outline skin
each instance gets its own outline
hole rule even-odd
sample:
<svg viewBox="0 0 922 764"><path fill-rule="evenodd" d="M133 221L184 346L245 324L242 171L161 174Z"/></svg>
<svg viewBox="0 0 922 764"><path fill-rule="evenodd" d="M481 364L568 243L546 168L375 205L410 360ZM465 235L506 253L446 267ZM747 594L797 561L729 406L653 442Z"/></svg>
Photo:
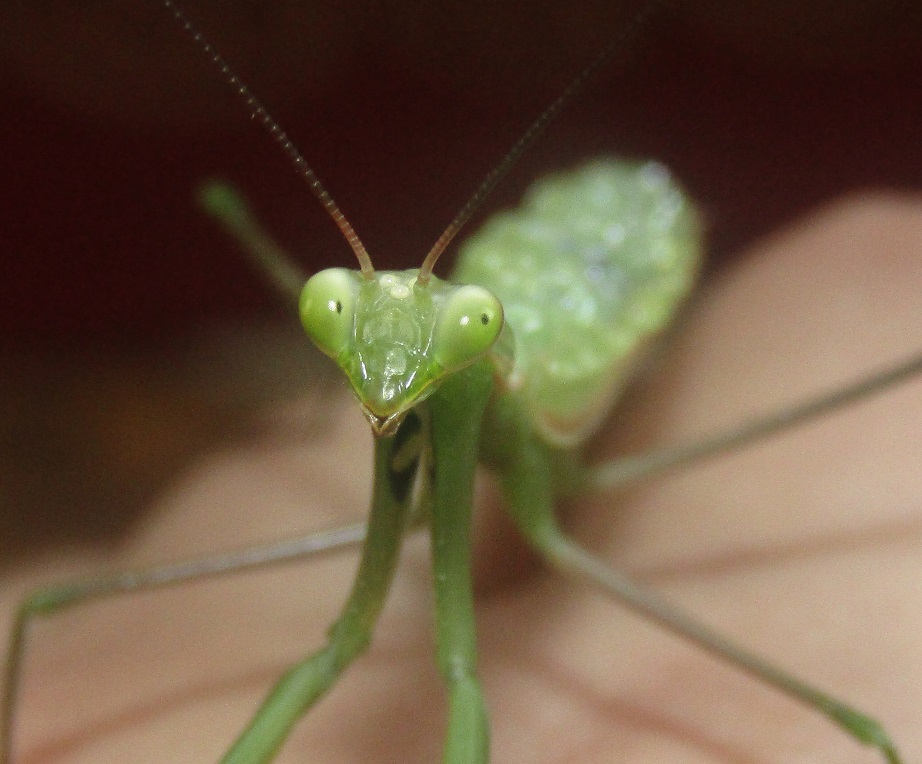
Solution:
<svg viewBox="0 0 922 764"><path fill-rule="evenodd" d="M166 372L157 354L128 369L122 359L78 354L76 364L85 372L61 404L59 398L37 402L38 410L45 413L33 430L31 418L25 419L31 439L47 447L42 422L60 426L58 413L77 412L65 418L69 449L62 453L40 451L38 476L20 496L16 479L6 484L14 491L2 512L25 508L25 527L41 538L50 523L55 529L82 530L101 515L106 528L113 516L97 514L97 506L109 506L123 509L135 503L149 512L136 522L124 522L128 533L90 536L96 538L95 544L67 553L60 552L60 541L37 544L30 539L2 542L10 553L3 571L4 595L11 602L36 582L100 569L173 558L239 544L246 539L274 538L294 529L333 525L338 519L350 519L365 505L367 481L363 474L346 483L340 473L345 458L360 463L363 470L369 461L355 454L368 442L365 427L348 400L308 407L316 418L318 408L323 409L319 424L335 423L338 428L348 428L302 447L293 444L301 425L280 427L279 444L265 435L266 424L259 428L256 440L247 441L252 428L236 425L234 442L215 446L213 432L234 428L219 416L216 427L208 402L194 394L177 395L175 386L163 393L160 384ZM626 499L577 504L570 508L575 518L583 518L582 532L597 550L608 547L613 559L624 560L631 568L756 646L762 646L792 667L802 667L814 679L837 686L856 702L902 724L892 727L909 758L918 760L919 743L911 738L915 723L914 709L920 707L912 678L918 676L914 643L918 619L910 608L916 578L908 563L899 577L888 566L880 571L869 564L857 568L864 598L871 602L897 603L898 618L872 613L863 623L842 622L848 659L838 660L835 653L821 661L811 654L798 658L797 638L804 635L784 631L784 624L800 624L817 612L821 596L799 607L797 599L809 593L805 589L811 573L823 580L834 580L829 562L844 550L852 553L863 545L890 561L905 552L918 533L911 520L888 521L916 504L897 478L910 478L917 463L909 450L911 443L899 442L893 448L904 464L882 472L878 464L844 461L849 479L863 480L876 473L876 483L849 505L850 482L838 478L829 481L837 489L836 502L820 497L809 477L805 477L808 498L797 501L796 485L787 485L783 496L766 496L764 505L747 505L755 486L767 488L759 479L730 483L720 471L718 486L703 484L704 499L695 502L698 480L692 485L670 482L673 488L663 495L643 491L640 506ZM305 644L317 644L324 625L337 609L350 571L349 563L323 563L291 574L291 604L286 601L275 602L287 580L283 575L272 580L281 583L256 592L245 581L208 587L187 600L169 595L166 598L145 598L131 605L127 601L65 617L57 624L44 629L35 644L38 664L31 666L34 711L24 713L34 728L23 732L32 760L49 759L74 761L164 760L164 738L180 742L170 750L170 761L211 761L238 729L246 713L286 662L301 652ZM508 753L503 760L537 759L522 752L530 742L547 755L575 761L610 760L618 754L620 744L629 752L620 751L622 761L645 755L660 762L666 744L647 745L649 736L663 740L681 750L684 745L700 760L746 760L746 752L758 752L763 760L776 751L783 758L785 750L775 738L760 738L757 720L764 719L766 708L778 710L782 733L803 735L829 760L842 751L841 761L857 749L821 722L786 724L788 705L777 706L760 689L738 690L742 681L731 678L717 685L712 662L687 651L672 652L673 642L664 637L655 650L647 627L637 627L631 617L624 624L608 604L576 596L567 584L553 584L543 575L536 575L516 547L509 547L509 533L483 548L484 673L496 679L487 679L496 718L497 757ZM395 681L426 671L413 685L419 696L398 702L387 684L363 691L356 677L322 707L304 729L313 747L318 740L336 746L335 752L315 748L313 755L321 761L368 759L370 752L391 754L399 760L431 761L435 757L441 714L422 715L441 695L429 662L429 611L424 599L428 586L424 550L410 549L416 558L399 582L400 603L409 603L386 614L374 654L363 665L375 665L382 674L388 667L404 671ZM647 438L664 441L702 431L712 425L706 404L737 402L712 389L709 401L692 400L692 390L684 389L698 384L698 371L680 351L676 365L664 364L656 387L642 403L631 424L611 431L618 443L645 443ZM180 201L166 206L165 220L154 219L160 204L152 206L146 194L141 200L142 211L136 217L148 223L150 230L139 232L137 218L121 225L129 242L114 260L146 273L152 269L137 253L152 231L175 231L182 247L151 245L156 255L150 261L169 275L168 283L143 288L163 295L169 316L185 327L189 316L179 314L166 289L191 282L186 276L177 279L177 262L164 261L169 252L178 252L181 263L203 262L197 249L193 255L184 249L190 237L176 225L175 208L188 209L188 217L199 222L199 214L189 208L189 184L171 180L167 192ZM805 387L820 386L832 379L847 380L866 360L870 365L896 337L907 349L918 347L912 318L919 314L914 307L900 309L889 290L868 299L868 304L886 306L886 312L867 310L867 323L886 331L885 338L874 335L866 342L850 335L846 342L830 326L831 337L817 339L825 363L831 348L847 346L850 355L841 359L842 367L810 369L811 379L803 380ZM701 357L710 377L732 362L730 380L749 397L739 409L721 412L720 421L735 421L742 410L757 410L798 394L790 380L782 396L769 370L756 367L747 356L753 349L771 346L773 363L784 357L766 340L726 343L728 358ZM553 718L572 738L564 738L562 755L545 737L528 736L523 702L499 689L506 686L505 676L532 687L543 703L565 699L570 715ZM802 315L803 306L816 298L810 294L791 294L788 281L771 273L744 293L784 282L785 295L793 307L788 312L767 308L773 329L797 352L792 364L798 373L806 370L801 367L807 345L803 325L787 326L777 322ZM513 648L502 643L510 619L519 635L524 621L537 618L553 608L558 627L547 637L549 646L540 659L508 652ZM29 315L30 309L42 320L56 320L58 331L91 332L95 325L77 320L68 301L59 306L50 306L54 293L37 300L30 287L15 291L27 296L16 315ZM42 193L17 195L28 204L29 216L15 211L12 219L25 219L30 240L37 230L52 227L58 214L33 211L37 202L49 197L49 189L71 188L59 183L59 166L53 162L46 178L34 172L22 174L39 178L35 185ZM832 470L843 461L844 445L854 443L857 454L870 454L889 463L889 454L875 442L875 429L861 423L853 438L835 431ZM836 241L827 253L835 259L831 270L841 268L844 244L854 246L855 254L876 269L884 248L878 228L864 238ZM254 613L255 602L276 614L277 620L252 629L235 629L234 653L224 626L232 615L223 611L239 601L242 612ZM61 494L47 504L54 508L88 506L93 514L70 522L54 515L42 523L43 514L29 500L37 485L42 497L51 482ZM26 377L36 389L49 378L59 377L61 360L36 365L31 355L16 356L7 369L34 374ZM913 397L910 391L897 398L891 410L874 409L870 419L883 437L895 441L886 425L888 411L910 432L916 431L906 419ZM130 199L142 184L137 167L123 173L124 153L134 157L139 168L163 165L138 150L115 153L118 176L128 178L132 194L116 188L113 195ZM741 708L729 743L715 731L717 710L697 707L700 702L754 706L750 714ZM857 649L877 650L873 664L878 689L866 704L867 684L859 673L846 670L861 664ZM89 206L106 212L103 221L78 214L91 228L92 252L106 245L108 237L97 240L102 221L108 230L113 229L111 204L96 203ZM906 147L888 139L875 142L876 151L891 150L899 159L902 177L916 178ZM906 247L904 269L886 270L898 287L912 285L916 247ZM846 506L854 520L842 524L819 522L817 506ZM846 590L833 600L848 620L854 611L862 612L855 592ZM696 353L706 342L722 342L729 325L715 319L712 332L697 334ZM128 629L140 623L158 630L152 653L143 653L140 644L150 644ZM82 487L59 477L69 471L58 468L62 456L80 467L79 477L93 488ZM111 395L87 396L83 378L102 375L109 382L104 391ZM105 304L106 295L124 294L80 282L93 305ZM5 454L6 468L15 479L20 458L19 440ZM4 422L24 412L16 395L4 400ZM70 232L60 237L68 246L45 248L61 252L62 263L71 264L74 256ZM869 573L885 573L886 599L876 598ZM824 248L815 241L794 260L815 262ZM770 573L779 565L792 568L785 587L777 587ZM804 518L813 518L806 553L797 545ZM839 293L853 295L853 288L870 289L865 274L852 274L855 285L847 284ZM811 448L806 457L791 457L800 470L805 459L813 467L825 450ZM125 692L97 692L101 679L124 682ZM69 665L76 672L66 675L67 687L50 678L50 670ZM534 604L510 609L513 600L534 585L539 590L527 601ZM162 321L162 315L151 317L149 300L133 301L146 321ZM41 131L28 130L36 135L36 153L45 152L51 142ZM685 428L674 434L660 421L652 420L651 405L656 413L670 415L668 425ZM376 731L387 724L388 739L399 751L386 751ZM743 608L751 602L754 612L769 622L763 629L761 620L749 627L751 619ZM877 109L867 109L868 119L879 127L898 120L881 120ZM903 650L882 656L879 653L885 637ZM655 689L678 677L675 697ZM228 261L226 243L222 238L217 262L222 270ZM89 78L94 87L109 90L112 81L106 77ZM725 507L718 502L734 484L738 496ZM37 258L43 287L48 272L60 272ZM124 113L125 99L114 94L111 112ZM739 591L725 592L742 572L747 578ZM94 626L113 618L111 632L103 636ZM566 655L567 645L579 644L579 663ZM202 269L210 285L217 268L205 261ZM289 406L266 417L272 423L285 419ZM681 119L655 121L675 125L683 134L689 130ZM323 588L326 599L312 605L307 599ZM599 720L602 737L593 737L587 726ZM855 752L854 760L877 761L872 753ZM682 405L665 409L660 405L678 395ZM105 738L107 754L87 741ZM630 681L634 671L659 681ZM881 507L882 494L894 503L889 514ZM178 655L174 664L159 660L160 653ZM613 676L601 675L600 665L610 665L616 672ZM388 193L388 228L392 229L393 205ZM124 313L115 313L119 332L125 329ZM381 725L355 724L353 720L375 718ZM225 722L215 723L218 713L237 714ZM229 276L229 283L239 284L249 273ZM873 350L874 360L859 355L864 345ZM890 704L906 709L903 716L887 711ZM778 463L773 464L768 481L777 482ZM288 757L302 762L306 757L293 748ZM57 143L59 127L53 120L49 132ZM61 156L79 154L71 145L61 149ZM734 173L743 165L735 153L731 158ZM372 704L384 699L387 718ZM835 311L847 311L851 304L829 304ZM904 582L908 597L898 600L901 587L895 581ZM847 147L843 154L850 161L859 152ZM896 210L910 222L918 213ZM406 729L410 744L392 730ZM894 670L891 678L880 675L882 666ZM891 219L881 227L885 231L897 230ZM64 24L65 37L73 38L72 25ZM354 151L357 163L371 152ZM764 176L764 167L756 165L753 176ZM156 73L151 81L162 88L163 79ZM744 379L738 359L747 357ZM753 571L758 575L762 589L755 589ZM227 605L212 592L227 593ZM586 727L565 723L578 717ZM753 200L753 206L765 205L764 196ZM112 177L104 178L105 188L114 187ZM72 288L58 290L61 295L73 296ZM560 615L560 603L567 603L566 617ZM765 251L760 262L775 262ZM776 307L779 296L776 292L768 304ZM853 555L844 567L854 572ZM540 684L534 678L549 675L552 678ZM213 139L213 125L206 132L210 145ZM253 512L254 507L271 507L271 511ZM194 168L190 177L200 177L202 169ZM200 307L199 284L193 302ZM190 388L202 382L200 377L188 382ZM287 82L279 88L282 92L292 92ZM92 150L93 166L98 163L97 150ZM75 705L65 707L64 698L72 698ZM47 18L41 18L41 29L47 31ZM828 37L828 26L815 27ZM299 194L297 210L303 210L303 199ZM765 127L774 137L776 124ZM25 46L47 57L47 51ZM768 518L759 521L761 506ZM755 530L768 528L767 538ZM535 628L543 640L547 630ZM326 153L311 143L312 152ZM824 625L823 634L837 633ZM189 67L178 67L185 78ZM789 446L798 442L793 438L783 442ZM520 638L512 646L523 650ZM124 656L121 663L112 663L116 656ZM778 592L770 601L765 592ZM279 216L294 219L287 210ZM751 39L764 40L758 31ZM108 307L102 312L108 316L114 312ZM737 319L739 309L728 311ZM89 268L81 276L101 269ZM295 629L286 628L296 618ZM802 113L802 102L793 110Z"/></svg>
<svg viewBox="0 0 922 764"><path fill-rule="evenodd" d="M615 497L576 500L567 508L571 526L586 544L738 639L884 720L908 762L922 760L917 708L922 707L921 607L917 595L922 559L922 488L914 437L922 424L919 383L912 383L817 424ZM490 486L485 484L477 530L481 669L493 718L494 761L565 762L872 762L881 760L812 714L533 563L497 511ZM716 273L693 306L684 326L592 447L601 456L686 439L837 384L918 349L922 297L914 283L922 237L922 198L871 195L841 199L805 216ZM356 557L347 555L298 568L85 607L40 626L31 645L19 737L22 762L215 761L284 665L318 642L345 594ZM326 405L309 438L295 422L312 404L277 406L228 446L200 453L158 490L151 514L118 544L21 558L4 575L3 614L34 583L85 571L182 557L350 520L365 511L370 467L368 426L345 394ZM371 650L297 731L279 762L434 761L438 757L444 712L441 687L432 662L427 545L411 541ZM140 437L139 453L158 447L161 424ZM174 414L175 429L196 431L187 414Z"/></svg>

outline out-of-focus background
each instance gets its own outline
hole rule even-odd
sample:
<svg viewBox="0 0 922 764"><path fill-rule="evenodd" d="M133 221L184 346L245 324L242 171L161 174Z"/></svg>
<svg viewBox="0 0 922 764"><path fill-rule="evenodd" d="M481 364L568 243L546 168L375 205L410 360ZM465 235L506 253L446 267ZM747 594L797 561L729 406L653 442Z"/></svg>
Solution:
<svg viewBox="0 0 922 764"><path fill-rule="evenodd" d="M270 229L311 269L350 262L351 254L277 149L255 125L204 56L157 3L33 3L15 0L0 5L0 237L0 559L7 563L37 549L118 537L193 454L235 434L266 401L325 389L290 318L193 202L200 179L218 175L241 185ZM714 262L831 198L864 186L917 190L922 182L920 7L910 0L797 3L723 3L715 1L662 9L621 51L521 162L483 211L511 203L536 174L604 151L658 157L671 166L703 206ZM392 12L379 5L190 1L186 10L289 132L357 227L380 267L411 266L530 121L601 48L625 29L642 3L529 4L403 3Z"/></svg>
<svg viewBox="0 0 922 764"><path fill-rule="evenodd" d="M278 150L157 1L124 3L5 0L0 15L0 632L24 592L41 581L178 558L331 525L362 515L367 499L369 433L344 389L303 337L295 319L238 257L233 246L194 206L195 185L216 174L240 185L266 224L309 269L351 263L352 255ZM672 167L699 202L709 230L711 279L671 352L605 435L624 449L687 438L832 386L920 348L914 276L922 179L922 6L915 0L713 1L664 4L510 174L480 215L513 202L535 176L603 152L657 157ZM906 387L817 426L631 493L572 505L567 519L592 547L754 647L882 714L912 758L918 742L918 455L918 392ZM519 3L328 3L188 0L188 13L290 133L358 229L380 267L412 266L524 128L637 13L641 2ZM539 577L504 525L481 511L478 553L482 666L495 718L496 752L502 761L536 761L535 746L549 759L622 760L798 758L848 762L856 747L827 725L591 596ZM34 630L16 731L26 761L214 761L281 667L322 636L342 600L355 562L352 558L74 609ZM426 551L418 544L405 561L371 653L300 733L287 755L298 761L435 760L440 742L442 690L432 668Z"/></svg>

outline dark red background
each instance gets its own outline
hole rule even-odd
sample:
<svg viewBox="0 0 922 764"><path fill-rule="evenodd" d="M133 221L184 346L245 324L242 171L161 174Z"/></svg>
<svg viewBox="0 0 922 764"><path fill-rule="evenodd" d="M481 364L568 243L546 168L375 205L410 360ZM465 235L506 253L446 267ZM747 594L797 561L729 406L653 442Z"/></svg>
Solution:
<svg viewBox="0 0 922 764"><path fill-rule="evenodd" d="M26 4L9 6L6 58L0 61L2 176L0 183L0 325L6 342L31 345L98 341L128 343L164 337L203 324L270 309L272 298L192 202L194 185L206 175L233 177L251 196L270 229L298 253L308 268L350 262L351 254L269 139L249 123L244 109L163 10L154 3L127 27L118 6L88 6L111 26L57 16L58 31L31 18ZM672 166L703 205L718 258L829 197L867 185L918 189L922 183L922 70L915 4L878 3L865 19L866 3L854 3L817 26L798 14L769 23L727 16L716 2L706 17L664 12L582 94L502 186L492 204L510 203L535 174L603 151L657 156ZM323 27L288 30L309 52L287 59L281 43L259 38L254 50L239 53L247 21L190 2L190 12L290 132L359 230L379 266L414 265L478 182L532 119L604 42L625 26L623 17L549 18L550 8L503 7L487 12L435 5L421 22L374 16L373 9L352 8ZM307 54L320 46L328 58L314 66ZM153 63L165 58L166 75ZM50 74L37 65L51 60Z"/></svg>

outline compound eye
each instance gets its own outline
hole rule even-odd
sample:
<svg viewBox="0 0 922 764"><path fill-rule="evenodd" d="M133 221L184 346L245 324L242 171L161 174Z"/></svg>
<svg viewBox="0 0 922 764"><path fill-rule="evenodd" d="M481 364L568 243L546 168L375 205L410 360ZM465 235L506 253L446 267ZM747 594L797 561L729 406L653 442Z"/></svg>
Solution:
<svg viewBox="0 0 922 764"><path fill-rule="evenodd" d="M343 268L330 268L317 273L308 280L302 290L299 301L299 311L302 325L309 336L321 351L335 359L350 346L353 332L355 310L359 287L357 273Z"/></svg>
<svg viewBox="0 0 922 764"><path fill-rule="evenodd" d="M434 359L448 372L458 370L474 361L488 351L498 337L503 325L503 309L498 299L486 289L472 285L465 285L456 289L441 309L434 329L433 344Z"/></svg>

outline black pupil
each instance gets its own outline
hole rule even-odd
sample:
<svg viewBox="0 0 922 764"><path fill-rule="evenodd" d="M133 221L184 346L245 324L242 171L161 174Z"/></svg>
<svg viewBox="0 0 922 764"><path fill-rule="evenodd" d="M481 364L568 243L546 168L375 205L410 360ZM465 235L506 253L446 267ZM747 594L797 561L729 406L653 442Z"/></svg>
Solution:
<svg viewBox="0 0 922 764"><path fill-rule="evenodd" d="M482 313L480 319L482 325L487 325L489 322L489 317L486 313Z"/></svg>
<svg viewBox="0 0 922 764"><path fill-rule="evenodd" d="M336 301L335 306L336 312L341 315L343 308L342 304L340 301Z"/></svg>

